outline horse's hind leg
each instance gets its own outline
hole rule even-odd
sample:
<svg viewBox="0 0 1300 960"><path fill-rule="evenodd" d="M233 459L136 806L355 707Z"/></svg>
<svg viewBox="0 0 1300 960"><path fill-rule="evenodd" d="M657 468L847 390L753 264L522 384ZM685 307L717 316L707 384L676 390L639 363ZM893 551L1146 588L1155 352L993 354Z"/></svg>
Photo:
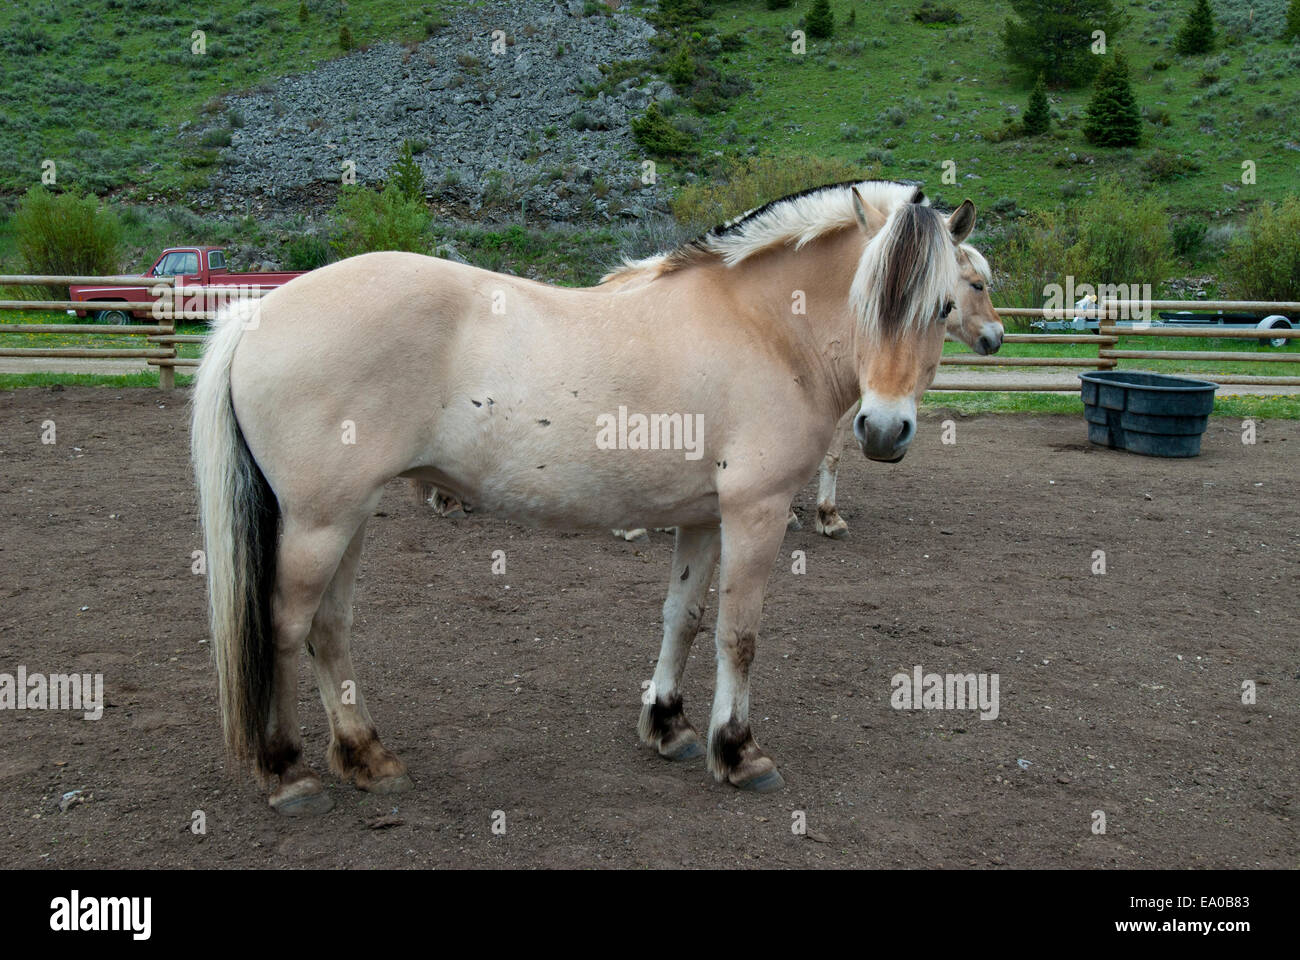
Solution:
<svg viewBox="0 0 1300 960"><path fill-rule="evenodd" d="M656 748L661 756L675 760L698 756L701 752L698 735L683 713L680 685L691 646L700 626L719 554L720 536L718 527L695 527L677 529L668 591L664 606L664 631L659 658L650 689L651 699L643 705L637 732L643 742Z"/></svg>
<svg viewBox="0 0 1300 960"><path fill-rule="evenodd" d="M708 744L708 766L715 778L745 789L763 791L776 790L785 785L773 761L760 750L753 737L749 721L750 671L754 656L765 587L783 539L789 499L769 498L767 502L722 504L722 534L718 621L716 631L717 673Z"/></svg>
<svg viewBox="0 0 1300 960"><path fill-rule="evenodd" d="M364 539L365 522L354 534L319 605L307 641L307 647L331 730L331 740L327 754L329 766L336 774L363 789L378 793L387 793L410 789L412 785L402 761L381 743L356 679L350 653L350 636L353 619L353 599L356 574Z"/></svg>
<svg viewBox="0 0 1300 960"><path fill-rule="evenodd" d="M838 467L857 408L857 404L837 424L830 447L823 460L819 473L819 484L816 527L817 532L835 539L843 539L848 533L847 523L838 514L836 503L836 488Z"/></svg>
<svg viewBox="0 0 1300 960"><path fill-rule="evenodd" d="M288 816L313 815L327 812L333 805L317 773L302 759L302 740L297 711L297 664L322 598L350 541L351 529L334 526L310 526L286 517L277 550L276 575L272 606L275 663L272 702L268 719L265 753L261 765L266 772L279 777L279 784L270 796L271 807Z"/></svg>

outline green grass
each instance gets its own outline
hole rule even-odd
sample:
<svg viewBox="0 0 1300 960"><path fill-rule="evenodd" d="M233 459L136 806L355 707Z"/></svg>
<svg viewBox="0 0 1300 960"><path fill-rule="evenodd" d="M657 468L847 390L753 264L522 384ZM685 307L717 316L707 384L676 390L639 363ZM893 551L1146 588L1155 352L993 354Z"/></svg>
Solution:
<svg viewBox="0 0 1300 960"><path fill-rule="evenodd" d="M42 373L0 374L0 391L27 388L72 387L158 388L158 373L150 371L133 374L113 375ZM176 379L177 386L189 386L193 376L178 373Z"/></svg>
<svg viewBox="0 0 1300 960"><path fill-rule="evenodd" d="M342 55L338 30L346 22L359 47L383 40L421 40L441 25L440 13L454 6L449 0L392 3L385 0L309 0L310 20L299 22L297 0L249 3L245 0L214 0L192 5L165 0L45 0L34 3L0 5L0 189L19 193L40 179L43 159L54 159L60 184L102 193L125 186L134 197L160 194L173 197L206 183L215 168L219 138L206 140L192 129L200 119L223 130L239 124L218 99ZM192 53L192 31L205 31L206 52Z"/></svg>
<svg viewBox="0 0 1300 960"><path fill-rule="evenodd" d="M1045 394L988 391L976 392L928 393L922 402L923 409L934 411L950 410L970 414L982 413L1083 414L1083 405L1079 395ZM1216 398L1212 415L1221 417L1267 419L1300 419L1300 395L1235 395Z"/></svg>
<svg viewBox="0 0 1300 960"><path fill-rule="evenodd" d="M1262 346L1255 342L1224 338L1137 336L1122 336L1114 349L1157 351L1201 351L1228 352L1264 356L1300 356L1300 341L1290 341L1287 346L1280 348ZM1300 376L1300 362L1272 361L1211 361L1140 359L1119 359L1117 369L1141 369L1164 373L1247 374L1262 376ZM1008 343L1001 348L997 357L1050 357L1097 358L1098 348L1095 344L1066 344L1054 343L1038 344ZM1011 370L1023 372L1040 372L1046 370L1082 370L1087 368L948 366L943 369L948 372L981 373ZM944 346L944 356L973 353L965 344L948 342Z"/></svg>
<svg viewBox="0 0 1300 960"><path fill-rule="evenodd" d="M1170 124L1144 123L1144 143L1138 148L1117 150L1090 146L1082 137L1080 118L1090 90L1050 90L1053 112L1068 119L1065 128L1055 119L1049 136L992 142L980 134L1003 127L1003 117L1021 117L1030 92L1017 81L1000 46L1000 29L1011 10L1006 2L952 2L965 18L960 26L934 30L910 20L917 3L832 0L837 32L830 40L809 40L805 56L792 55L788 35L810 6L803 0L790 9L772 11L750 0L715 3L713 17L695 29L703 35L739 35L742 48L716 57L720 67L750 78L755 88L724 113L704 118L708 141L700 149L763 150L796 157L810 154L881 165L883 177L923 179L929 192L952 204L969 195L982 210L1044 207L1087 192L1107 172L1156 189L1172 210L1214 216L1295 191L1300 169L1300 154L1293 149L1300 101L1300 47L1237 32L1220 22L1220 35L1232 43L1208 58L1180 58L1168 46L1181 21L1185 5L1171 0L1116 4L1131 17L1131 25L1110 43L1129 59L1137 103L1156 117L1163 110ZM1142 164L1157 147L1190 158L1201 169L1153 186ZM1286 0L1262 0L1253 5L1257 20L1284 7ZM1255 161L1258 182L1250 187L1241 184L1242 160ZM956 185L940 183L947 160L955 162ZM856 9L856 26L844 25L850 8ZM1161 59L1171 65L1165 71L1152 68Z"/></svg>

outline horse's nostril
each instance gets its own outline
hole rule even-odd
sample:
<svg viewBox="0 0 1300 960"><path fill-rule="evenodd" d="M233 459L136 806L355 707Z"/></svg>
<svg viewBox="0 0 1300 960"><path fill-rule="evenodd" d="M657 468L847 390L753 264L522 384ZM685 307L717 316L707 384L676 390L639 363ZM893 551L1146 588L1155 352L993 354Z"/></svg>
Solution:
<svg viewBox="0 0 1300 960"><path fill-rule="evenodd" d="M903 446L909 443L915 431L915 423L910 419L905 419L901 424L894 448Z"/></svg>

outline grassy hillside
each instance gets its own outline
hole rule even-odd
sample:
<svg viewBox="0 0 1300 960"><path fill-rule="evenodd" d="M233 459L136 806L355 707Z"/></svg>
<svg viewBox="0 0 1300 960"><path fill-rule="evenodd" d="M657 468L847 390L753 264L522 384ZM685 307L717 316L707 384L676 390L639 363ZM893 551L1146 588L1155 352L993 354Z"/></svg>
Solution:
<svg viewBox="0 0 1300 960"><path fill-rule="evenodd" d="M138 193L176 194L208 180L223 142L207 142L180 129L206 109L217 109L215 98L310 67L313 62L341 56L340 31L347 24L356 45L383 40L422 39L440 26L439 12L452 5L446 0L389 3L384 0L307 0L308 19L299 20L300 0L210 0L198 5L165 0L40 0L0 6L0 191L20 192L40 180L42 160L54 159L60 184L101 193L138 185ZM204 31L205 52L193 53L194 30Z"/></svg>
<svg viewBox="0 0 1300 960"><path fill-rule="evenodd" d="M944 198L972 197L983 209L1003 212L1047 206L1082 195L1107 171L1158 192L1175 209L1213 216L1300 190L1300 45L1276 41L1286 0L1217 1L1220 48L1208 57L1179 58L1170 47L1190 2L1162 0L1116 4L1131 18L1128 27L1109 42L1129 59L1136 98L1145 115L1143 145L1132 149L1095 148L1086 143L1080 128L1089 90L1052 90L1053 130L1048 136L994 141L1007 118L1019 118L1030 93L1004 59L999 34L1010 11L1009 3L944 0L963 16L958 26L923 25L912 19L919 2L831 0L836 26L833 38L809 41L806 55L793 55L788 37L813 2L799 0L790 8L770 12L760 0L714 2L710 18L694 29L731 38L716 59L720 67L750 78L754 88L726 112L702 119L708 145L729 151L764 150L880 164L884 176L921 179ZM1256 185L1241 185L1243 160L1256 162ZM940 183L945 160L955 162L956 186Z"/></svg>
<svg viewBox="0 0 1300 960"><path fill-rule="evenodd" d="M750 84L750 91L708 116L681 109L673 121L691 131L701 157L762 151L797 157L813 155L879 167L885 176L924 179L943 198L969 195L986 210L1010 213L1082 195L1100 175L1112 171L1161 193L1175 210L1222 216L1300 187L1300 46L1275 40L1287 0L1217 0L1220 49L1210 57L1181 58L1169 46L1189 4L1186 0L1118 1L1131 23L1110 43L1129 57L1138 101L1147 116L1143 146L1121 150L1089 147L1079 128L1088 90L1052 91L1054 129L1047 137L995 141L1006 120L1023 111L1028 94L1004 59L999 38L1009 3L948 0L963 18L956 26L922 25L911 17L920 0L832 0L836 34L829 40L809 39L805 56L791 54L789 32L799 26L813 0L770 12L763 0L712 0L708 18L682 34L720 70ZM167 0L44 0L0 8L0 192L19 192L40 178L42 160L55 159L62 186L178 197L213 175L222 143L191 134L181 126L218 106L216 98L341 55L339 32L346 23L357 44L422 38L438 29L449 0L307 0L308 18L300 21L298 0L214 0L192 8ZM1256 163L1257 184L1241 185L1243 160ZM206 53L191 53L191 32L206 32ZM955 163L957 185L941 184L945 160Z"/></svg>

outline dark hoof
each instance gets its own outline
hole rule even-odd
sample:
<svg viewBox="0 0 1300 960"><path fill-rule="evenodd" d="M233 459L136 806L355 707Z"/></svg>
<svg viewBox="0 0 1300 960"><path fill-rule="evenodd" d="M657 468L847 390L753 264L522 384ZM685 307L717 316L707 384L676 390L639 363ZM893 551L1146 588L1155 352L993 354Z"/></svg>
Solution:
<svg viewBox="0 0 1300 960"><path fill-rule="evenodd" d="M676 743L666 748L660 747L659 754L665 759L672 761L682 761L696 758L702 756L704 751L697 735L687 738L683 738Z"/></svg>
<svg viewBox="0 0 1300 960"><path fill-rule="evenodd" d="M747 780L733 784L739 789L761 793L775 792L784 788L785 782L777 769L773 768Z"/></svg>
<svg viewBox="0 0 1300 960"><path fill-rule="evenodd" d="M841 525L830 528L824 531L825 535L833 539L840 540L846 539L848 535L848 529L846 524L841 521Z"/></svg>
<svg viewBox="0 0 1300 960"><path fill-rule="evenodd" d="M410 791L415 787L408 774L404 773L399 775L387 777L373 782L363 788L368 792L379 794L392 794Z"/></svg>
<svg viewBox="0 0 1300 960"><path fill-rule="evenodd" d="M334 801L319 782L300 781L279 790L269 801L271 806L280 815L293 818L322 816L334 808Z"/></svg>

